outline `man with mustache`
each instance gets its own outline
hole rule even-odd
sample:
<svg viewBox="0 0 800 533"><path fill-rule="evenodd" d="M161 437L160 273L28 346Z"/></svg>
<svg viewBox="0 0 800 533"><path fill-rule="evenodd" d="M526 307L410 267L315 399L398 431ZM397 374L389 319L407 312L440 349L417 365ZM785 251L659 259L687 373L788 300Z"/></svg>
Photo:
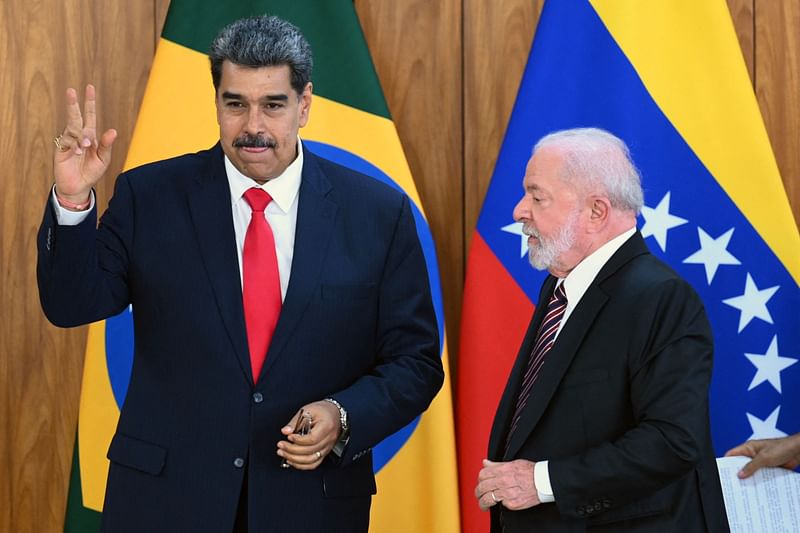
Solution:
<svg viewBox="0 0 800 533"><path fill-rule="evenodd" d="M93 188L107 168L116 131L96 134L95 89L88 85L82 115L74 89L67 90L67 127L56 140L55 180L39 235L38 278L43 309L53 324L69 327L107 318L133 304L135 351L130 383L108 456L110 461L102 530L117 532L240 531L261 532L367 532L371 497L376 491L371 448L424 412L443 382L438 333L425 263L407 197L374 180L314 155L299 141L298 132L308 121L312 98L310 45L297 28L279 18L266 16L239 20L223 29L212 44L210 56L220 140L212 149L150 164L119 175L114 195L97 228Z"/></svg>
<svg viewBox="0 0 800 533"><path fill-rule="evenodd" d="M624 142L606 131L590 128L560 131L544 137L537 144L525 172L522 197L513 213L529 238L530 264L551 274L543 284L536 309L496 413L488 450L475 492L481 508L491 510L492 532L555 531L728 531L728 527L710 435L707 398L712 366L712 336L702 303L693 289L666 265L650 254L635 226L644 199L639 176Z"/></svg>

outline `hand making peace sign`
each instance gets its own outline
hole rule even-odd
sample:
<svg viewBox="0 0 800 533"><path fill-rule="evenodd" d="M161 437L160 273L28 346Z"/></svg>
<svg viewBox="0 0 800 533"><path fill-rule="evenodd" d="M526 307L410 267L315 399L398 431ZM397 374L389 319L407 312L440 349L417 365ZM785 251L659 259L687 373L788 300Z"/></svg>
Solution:
<svg viewBox="0 0 800 533"><path fill-rule="evenodd" d="M117 136L116 130L108 129L98 140L96 128L96 107L95 88L90 84L86 86L84 106L85 118L81 115L81 109L78 103L77 92L72 88L67 89L67 124L62 134L55 138L54 169L57 197L72 204L84 204L88 202L91 189L102 177L110 163L112 146Z"/></svg>

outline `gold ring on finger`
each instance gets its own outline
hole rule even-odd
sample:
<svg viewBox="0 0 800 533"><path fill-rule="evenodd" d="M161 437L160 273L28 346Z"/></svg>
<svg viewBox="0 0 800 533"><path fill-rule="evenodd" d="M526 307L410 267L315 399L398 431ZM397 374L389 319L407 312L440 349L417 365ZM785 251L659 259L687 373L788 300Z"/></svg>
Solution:
<svg viewBox="0 0 800 533"><path fill-rule="evenodd" d="M62 135L57 135L53 140L53 142L59 151L64 152L69 150L70 148L69 147L62 144L63 139Z"/></svg>
<svg viewBox="0 0 800 533"><path fill-rule="evenodd" d="M316 455L318 460L322 458L322 456L320 451L316 451Z"/></svg>
<svg viewBox="0 0 800 533"><path fill-rule="evenodd" d="M499 503L500 501L495 496L494 491L491 491L490 494L492 499L494 503Z"/></svg>

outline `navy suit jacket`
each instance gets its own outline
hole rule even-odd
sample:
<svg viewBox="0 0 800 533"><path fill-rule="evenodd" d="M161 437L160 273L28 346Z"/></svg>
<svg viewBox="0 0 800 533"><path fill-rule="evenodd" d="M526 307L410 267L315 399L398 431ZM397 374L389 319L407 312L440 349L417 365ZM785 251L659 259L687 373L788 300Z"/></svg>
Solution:
<svg viewBox="0 0 800 533"><path fill-rule="evenodd" d="M220 145L211 149L139 167L118 176L113 197L97 228L94 213L78 226L58 226L49 202L39 234L38 280L43 311L56 326L68 327L108 318L133 303L135 351L130 385L108 455L111 461L103 517L104 530L118 532L231 531L246 469L250 531L365 531L375 485L370 448L425 410L443 382L438 333L424 259L407 197L385 185L305 151L291 275L280 318L257 385L252 385L229 189ZM281 430L301 405L332 396L348 409L351 438L341 461L329 456L314 472L282 468L276 452Z"/></svg>
<svg viewBox="0 0 800 533"><path fill-rule="evenodd" d="M509 511L498 505L492 508L492 531L510 533L526 531L585 531L720 532L728 529L708 421L708 391L712 369L713 339L703 306L693 288L648 251L638 231L608 260L569 317L546 359L506 450L505 443L518 392L537 331L557 280L551 275L544 282L537 307L498 408L490 438L489 458L498 461L514 460L549 461L549 474L556 501L521 511Z"/></svg>

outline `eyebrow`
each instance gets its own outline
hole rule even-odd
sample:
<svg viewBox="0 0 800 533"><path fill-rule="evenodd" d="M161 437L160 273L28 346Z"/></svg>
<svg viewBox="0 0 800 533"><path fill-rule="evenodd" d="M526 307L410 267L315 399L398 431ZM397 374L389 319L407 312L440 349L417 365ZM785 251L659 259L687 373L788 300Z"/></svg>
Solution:
<svg viewBox="0 0 800 533"><path fill-rule="evenodd" d="M288 95L284 94L270 94L259 99L262 101L268 101L266 102L275 101L288 101ZM245 100L245 98L240 94L228 91L222 92L222 100Z"/></svg>

